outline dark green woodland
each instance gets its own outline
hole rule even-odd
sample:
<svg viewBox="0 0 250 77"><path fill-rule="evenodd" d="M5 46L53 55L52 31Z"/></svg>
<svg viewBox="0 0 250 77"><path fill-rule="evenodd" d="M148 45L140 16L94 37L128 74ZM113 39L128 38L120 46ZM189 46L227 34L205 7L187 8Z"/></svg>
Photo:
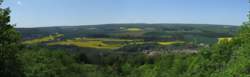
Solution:
<svg viewBox="0 0 250 77"><path fill-rule="evenodd" d="M148 24L144 23L132 24L113 24L91 25L64 26L29 28L15 28L15 25L10 24L10 9L0 7L0 77L250 77L250 21L244 22L241 26L227 25L205 24ZM0 5L4 1L0 0Z"/></svg>

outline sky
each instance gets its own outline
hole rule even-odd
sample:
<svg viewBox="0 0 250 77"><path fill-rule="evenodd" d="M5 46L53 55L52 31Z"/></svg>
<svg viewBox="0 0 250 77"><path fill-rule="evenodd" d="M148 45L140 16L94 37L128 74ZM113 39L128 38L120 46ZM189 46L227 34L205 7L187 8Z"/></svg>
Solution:
<svg viewBox="0 0 250 77"><path fill-rule="evenodd" d="M17 25L17 27L36 27L59 26L63 26L86 25L103 24L118 23L183 23L206 24L216 24L235 25L239 25L243 23L241 22L247 21L247 16L249 8L248 0L5 0L3 7L10 7L12 11L11 16L11 23Z"/></svg>

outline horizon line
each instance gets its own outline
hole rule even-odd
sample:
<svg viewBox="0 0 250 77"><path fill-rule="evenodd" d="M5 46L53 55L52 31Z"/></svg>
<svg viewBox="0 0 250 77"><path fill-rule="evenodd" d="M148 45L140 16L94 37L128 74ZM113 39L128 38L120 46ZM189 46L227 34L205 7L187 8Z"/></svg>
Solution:
<svg viewBox="0 0 250 77"><path fill-rule="evenodd" d="M57 25L43 26L37 26L33 27L35 26L31 27L33 26L29 27L18 27L18 26L14 24L15 26L13 27L18 28L39 28L54 27L69 27L84 26L88 26L103 25L115 25L120 24L124 25L129 24L181 24L186 25L184 24L189 25L187 24L191 25L189 24L194 25L218 25L233 26L242 26L240 25L225 24L214 24L200 23L105 23L103 24L86 24L82 25L84 24L80 25Z"/></svg>

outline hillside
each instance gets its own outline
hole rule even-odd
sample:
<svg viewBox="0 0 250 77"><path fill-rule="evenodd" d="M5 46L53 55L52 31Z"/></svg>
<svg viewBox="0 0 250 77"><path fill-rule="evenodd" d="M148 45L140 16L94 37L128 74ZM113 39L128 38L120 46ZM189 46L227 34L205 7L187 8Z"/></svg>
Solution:
<svg viewBox="0 0 250 77"><path fill-rule="evenodd" d="M76 26L60 27L27 28L21 28L17 29L23 36L23 44L27 47L24 54L22 53L20 58L26 63L25 67L29 67L35 70L40 65L36 65L36 61L40 62L40 58L45 58L46 60L41 62L45 62L45 66L47 61L56 59L62 61L62 65L66 61L67 63L76 63L72 65L66 65L64 66L71 69L66 69L62 72L69 70L72 71L77 70L81 70L81 72L76 74L90 77L107 77L111 76L118 77L164 77L168 76L179 77L209 77L211 73L212 75L210 76L227 77L223 74L212 71L226 70L230 72L231 68L225 65L234 66L234 59L230 56L234 54L240 55L231 51L237 50L242 41L246 37L236 32L241 28L237 26L221 25L193 24L109 24L107 25ZM238 75L239 73L234 70L232 72ZM68 74L71 76L75 76L75 74ZM235 35L241 36L236 38ZM247 31L250 31L248 26ZM29 65L34 64L34 67ZM241 58L235 58L240 60Z"/></svg>
<svg viewBox="0 0 250 77"><path fill-rule="evenodd" d="M247 11L247 2L242 0L234 0L222 1L208 0L204 1L200 0L182 0L184 1L173 0L84 0L0 0L0 77L250 77L250 13L247 21L242 23L247 17L244 17ZM61 26L67 24L98 24L100 25L81 25ZM191 24L193 23L212 23L210 24ZM234 25L218 25L220 24L236 24ZM44 27L50 25L59 25L58 26ZM100 23L113 23L111 24L99 24ZM41 27L36 27L36 25L41 25ZM172 22L181 22L179 23L170 23ZM156 23L154 24L146 24L148 23Z"/></svg>
<svg viewBox="0 0 250 77"><path fill-rule="evenodd" d="M55 27L49 27L29 28L20 28L16 29L22 34L24 40L32 39L47 36L49 35L58 33L59 34L64 34L64 38L71 38L84 37L105 38L115 38L132 39L157 40L163 40L161 39L168 40L183 40L194 41L195 38L197 42L202 42L211 43L209 42L203 41L200 39L210 39L214 44L214 40L221 37L230 37L235 34L239 27L235 26L225 25L219 25L199 24L106 24L102 25L97 25L69 26L59 27L61 26Z"/></svg>
<svg viewBox="0 0 250 77"><path fill-rule="evenodd" d="M142 52L148 54L155 53L155 52L159 53L172 52L193 52L191 53L197 52L199 48L208 47L213 44L217 43L226 39L230 39L237 31L239 28L238 26L222 25L197 24L106 24L104 25L99 25L77 26L51 27L29 28L18 28L17 30L22 34L23 38L23 44L34 45L39 45L44 46L51 49L64 49L73 52L81 53L90 54L90 51L95 53L93 54L103 53L103 51L119 52L121 51L126 53L137 52Z"/></svg>

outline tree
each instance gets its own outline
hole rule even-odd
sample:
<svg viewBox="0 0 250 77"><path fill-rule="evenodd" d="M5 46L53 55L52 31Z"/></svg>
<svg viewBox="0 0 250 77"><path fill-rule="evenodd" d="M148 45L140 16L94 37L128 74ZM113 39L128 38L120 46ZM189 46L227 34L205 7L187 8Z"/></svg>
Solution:
<svg viewBox="0 0 250 77"><path fill-rule="evenodd" d="M10 21L10 15L9 17L10 12L11 12L9 8L2 8L1 5L3 1L4 0L0 0L0 76L5 77L22 77L23 75L21 69L20 69L21 67L18 60L17 59L17 53L19 49L18 42L20 38L19 34L15 31L14 26L9 23Z"/></svg>

